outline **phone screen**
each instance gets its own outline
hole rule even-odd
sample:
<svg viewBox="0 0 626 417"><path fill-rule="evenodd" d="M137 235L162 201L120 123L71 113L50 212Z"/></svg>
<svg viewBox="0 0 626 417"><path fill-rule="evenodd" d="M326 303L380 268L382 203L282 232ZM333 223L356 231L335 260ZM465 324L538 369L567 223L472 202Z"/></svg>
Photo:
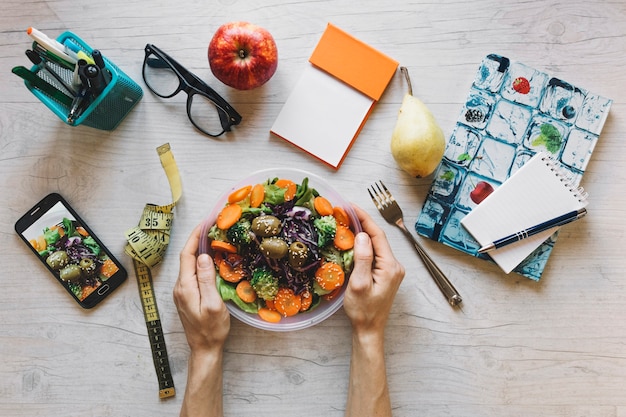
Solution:
<svg viewBox="0 0 626 417"><path fill-rule="evenodd" d="M57 279L83 308L90 308L94 306L126 279L127 273L121 265L60 195L51 193L16 223L16 231Z"/></svg>

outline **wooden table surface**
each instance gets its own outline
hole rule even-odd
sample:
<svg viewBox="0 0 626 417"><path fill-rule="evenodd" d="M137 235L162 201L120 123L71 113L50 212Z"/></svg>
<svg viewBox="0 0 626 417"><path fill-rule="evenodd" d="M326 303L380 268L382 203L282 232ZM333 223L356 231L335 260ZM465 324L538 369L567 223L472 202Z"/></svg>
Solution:
<svg viewBox="0 0 626 417"><path fill-rule="evenodd" d="M178 255L192 228L206 217L219 195L249 173L264 168L294 166L325 177L341 193L379 219L407 273L388 321L386 352L391 397L395 416L626 416L626 258L624 254L626 167L624 148L626 99L626 3L620 0L466 1L409 2L396 0L327 1L197 0L22 1L4 0L0 17L0 191L3 209L0 213L2 270L0 280L0 416L134 416L177 415L184 394L189 350L171 295L178 271ZM491 264L430 241L420 239L465 298L461 310L448 306L402 233L382 220L365 191L374 180L383 179L403 206L407 224L414 225L432 178L413 179L398 168L389 151L390 135L407 85L397 73L340 169L336 172L268 132L306 64L307 59L329 21L399 61L411 71L414 91L431 109L449 137L481 59L490 52L505 55L615 100L582 183L590 195L589 216L564 228L540 283L504 273ZM257 330L234 319L224 358L226 415L341 416L345 407L351 327L342 309L316 327L287 334ZM69 127L45 108L10 71L15 65L30 65L24 53L31 43L24 30L31 25L55 37L68 29L99 49L145 90L143 99L115 131L108 132L85 127ZM131 272L128 281L95 310L81 310L35 260L13 231L15 221L42 196L53 191L64 195ZM154 270L154 285L177 392L175 397L161 401L131 259L124 255L124 231L137 224L144 203L168 204L172 199L155 148L170 143L182 177L184 195L176 209L172 240L163 263ZM217 141L197 133L187 119L183 100L160 100L145 87L140 73L146 43L156 44L214 87L243 115L243 123ZM235 20L247 20L267 28L276 39L280 55L277 73L264 87L251 91L236 91L215 80L207 64L207 45L218 25Z"/></svg>

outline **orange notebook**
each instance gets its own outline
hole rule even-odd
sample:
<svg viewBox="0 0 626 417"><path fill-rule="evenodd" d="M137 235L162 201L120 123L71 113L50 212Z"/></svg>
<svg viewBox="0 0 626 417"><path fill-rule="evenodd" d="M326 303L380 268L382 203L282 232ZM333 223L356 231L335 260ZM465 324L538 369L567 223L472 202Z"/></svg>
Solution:
<svg viewBox="0 0 626 417"><path fill-rule="evenodd" d="M284 105L270 130L271 132L314 156L334 168L338 169L371 112L374 105L380 98L397 69L398 62L329 23L309 60L310 64L305 70Z"/></svg>

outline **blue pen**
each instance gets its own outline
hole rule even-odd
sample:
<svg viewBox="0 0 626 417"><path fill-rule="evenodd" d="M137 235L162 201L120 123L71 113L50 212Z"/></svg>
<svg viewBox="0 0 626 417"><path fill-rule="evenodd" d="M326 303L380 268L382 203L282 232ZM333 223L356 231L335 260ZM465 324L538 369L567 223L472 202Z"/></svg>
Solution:
<svg viewBox="0 0 626 417"><path fill-rule="evenodd" d="M584 208L575 210L524 230L510 235L506 237L502 238L482 247L478 251L478 253L485 253L518 241L542 232L552 228L566 224L579 219L585 216L588 211Z"/></svg>

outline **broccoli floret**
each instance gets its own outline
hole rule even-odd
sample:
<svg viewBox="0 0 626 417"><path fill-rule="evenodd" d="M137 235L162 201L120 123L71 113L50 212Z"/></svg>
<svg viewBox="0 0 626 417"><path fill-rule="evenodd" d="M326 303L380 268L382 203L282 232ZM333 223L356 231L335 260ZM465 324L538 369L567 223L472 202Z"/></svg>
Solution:
<svg viewBox="0 0 626 417"><path fill-rule="evenodd" d="M217 225L213 225L209 231L208 236L211 240L226 241L227 239L226 235L226 231L217 227Z"/></svg>
<svg viewBox="0 0 626 417"><path fill-rule="evenodd" d="M352 271L354 264L354 253L353 249L342 251L338 249L333 245L329 245L320 251L320 255L325 259L330 262L336 263L341 266L345 273L348 274Z"/></svg>
<svg viewBox="0 0 626 417"><path fill-rule="evenodd" d="M343 268L345 273L348 274L352 271L354 264L354 252L353 248L348 250L344 251L341 253L343 262Z"/></svg>
<svg viewBox="0 0 626 417"><path fill-rule="evenodd" d="M267 267L261 267L254 270L250 283L259 297L265 300L273 300L278 292L278 280Z"/></svg>
<svg viewBox="0 0 626 417"><path fill-rule="evenodd" d="M322 258L329 262L335 263L343 267L343 259L341 251L333 245L329 245L329 246L324 248L320 250L320 254Z"/></svg>
<svg viewBox="0 0 626 417"><path fill-rule="evenodd" d="M321 248L327 245L332 242L335 236L337 227L336 219L332 215L328 215L317 218L313 221L314 226L318 233L318 246Z"/></svg>
<svg viewBox="0 0 626 417"><path fill-rule="evenodd" d="M251 222L246 218L242 218L238 221L226 231L226 236L229 241L236 245L247 245L251 243L253 239L251 228Z"/></svg>

